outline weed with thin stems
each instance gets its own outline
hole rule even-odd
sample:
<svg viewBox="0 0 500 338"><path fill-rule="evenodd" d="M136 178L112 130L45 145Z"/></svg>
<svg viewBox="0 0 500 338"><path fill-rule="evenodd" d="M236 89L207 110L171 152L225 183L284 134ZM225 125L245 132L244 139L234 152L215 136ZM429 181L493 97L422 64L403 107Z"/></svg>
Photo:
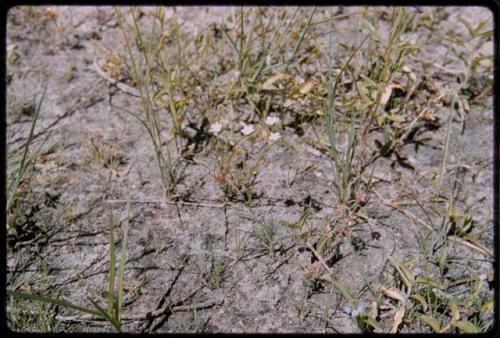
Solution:
<svg viewBox="0 0 500 338"><path fill-rule="evenodd" d="M181 135L181 127L182 119L179 115L180 108L174 97L174 91L180 82L178 75L179 70L168 69L165 76L154 74L154 64L155 54L153 53L154 35L156 31L156 20L152 21L151 38L147 42L140 29L138 21L138 15L134 9L130 9L133 20L133 28L134 38L139 51L138 57L134 54L130 40L127 35L126 27L123 15L119 8L115 8L118 18L124 41L132 67L132 74L139 87L140 99L145 113L141 114L125 109L140 122L147 132L153 145L162 183L168 197L173 193L179 179L177 170L182 158L173 159L172 142L177 135ZM172 117L173 129L169 132L167 137L164 136L162 121L160 112L161 108L166 109ZM164 89L158 89L157 80L161 81ZM157 8L155 16L160 16L161 8Z"/></svg>
<svg viewBox="0 0 500 338"><path fill-rule="evenodd" d="M220 258L216 258L212 265L212 267L208 277L208 284L209 288L214 289L219 288L224 278L225 265L224 261Z"/></svg>
<svg viewBox="0 0 500 338"><path fill-rule="evenodd" d="M246 135L234 141L221 135L216 137L213 143L214 152L216 159L216 163L213 174L215 180L228 199L241 198L251 204L254 195L253 188L256 183L259 168L268 150L276 141L265 145L258 151L256 159L251 164L248 153L244 148L244 143L248 141L253 144L255 135Z"/></svg>
<svg viewBox="0 0 500 338"><path fill-rule="evenodd" d="M8 318L9 328L14 331L21 332L31 331L32 332L61 332L61 323L57 321L54 317L56 310L54 305L46 303L37 304L29 309L23 302L11 297L9 305L11 309L8 314Z"/></svg>

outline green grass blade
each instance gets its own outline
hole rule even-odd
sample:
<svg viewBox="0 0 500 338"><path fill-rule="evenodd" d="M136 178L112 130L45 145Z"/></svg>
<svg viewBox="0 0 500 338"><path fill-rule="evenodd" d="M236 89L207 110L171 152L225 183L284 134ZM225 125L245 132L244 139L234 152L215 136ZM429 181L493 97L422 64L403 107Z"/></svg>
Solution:
<svg viewBox="0 0 500 338"><path fill-rule="evenodd" d="M480 331L472 322L465 320L460 320L462 321L458 321L454 322L454 325L458 328L465 333L479 333Z"/></svg>
<svg viewBox="0 0 500 338"><path fill-rule="evenodd" d="M33 139L36 124L47 89L46 86L43 91L42 96L38 104L29 133L27 141L26 141L21 161L14 184L9 190L9 195L6 206L7 212L16 195L17 190L26 172L27 168L31 162L27 159L30 145Z"/></svg>
<svg viewBox="0 0 500 338"><path fill-rule="evenodd" d="M109 274L108 297L108 313L112 313L114 304L114 286L115 282L116 260L115 254L114 235L114 226L112 214L111 209L109 212L109 222L110 232L109 241L110 239L109 252L110 259L109 266Z"/></svg>
<svg viewBox="0 0 500 338"><path fill-rule="evenodd" d="M356 301L345 285L341 282L335 279L330 276L326 275L325 279L329 281L339 290L342 295L352 307L356 307Z"/></svg>
<svg viewBox="0 0 500 338"><path fill-rule="evenodd" d="M118 332L122 332L119 324L114 317L95 302L95 301L90 298L88 298L96 310L95 310L98 316L106 320L112 324Z"/></svg>
<svg viewBox="0 0 500 338"><path fill-rule="evenodd" d="M27 293L7 290L7 294L16 298L37 301L65 307L82 312L88 314L100 316L100 312L80 306L63 299L60 299L47 296Z"/></svg>
<svg viewBox="0 0 500 338"><path fill-rule="evenodd" d="M422 315L421 317L423 321L427 324L432 328L435 333L440 332L441 328L441 321L438 319L429 315Z"/></svg>
<svg viewBox="0 0 500 338"><path fill-rule="evenodd" d="M123 286L124 268L126 260L127 259L126 254L128 238L129 225L130 217L130 197L127 203L126 219L123 225L123 236L121 252L121 256L118 275L117 305L115 315L116 320L120 324L121 319L121 315L123 300Z"/></svg>

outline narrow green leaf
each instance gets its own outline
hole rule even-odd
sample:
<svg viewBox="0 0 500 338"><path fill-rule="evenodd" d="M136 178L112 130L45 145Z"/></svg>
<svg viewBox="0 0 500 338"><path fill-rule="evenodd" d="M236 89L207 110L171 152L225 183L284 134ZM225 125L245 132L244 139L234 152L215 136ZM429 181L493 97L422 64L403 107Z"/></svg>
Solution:
<svg viewBox="0 0 500 338"><path fill-rule="evenodd" d="M328 275L327 276L326 274L325 279L329 281L339 290L342 295L352 307L356 307L356 302L354 298L345 285L341 282L335 279Z"/></svg>
<svg viewBox="0 0 500 338"><path fill-rule="evenodd" d="M328 237L326 236L321 236L316 245L316 251L321 254L324 247L328 240Z"/></svg>
<svg viewBox="0 0 500 338"><path fill-rule="evenodd" d="M444 284L441 282L437 280L424 276L418 276L416 279L415 283L421 284L425 284L431 287L435 287L440 289L444 289Z"/></svg>
<svg viewBox="0 0 500 338"><path fill-rule="evenodd" d="M20 298L22 299L38 301L55 305L58 305L85 313L96 315L100 315L99 312L74 304L66 300L62 299L54 298L47 296L32 294L20 292L15 291L7 290L7 294L16 298Z"/></svg>
<svg viewBox="0 0 500 338"><path fill-rule="evenodd" d="M422 315L422 320L431 327L434 331L435 333L440 332L441 326L441 321L429 315Z"/></svg>
<svg viewBox="0 0 500 338"><path fill-rule="evenodd" d="M109 241L110 239L109 252L110 257L109 268L109 274L108 297L108 313L112 313L113 309L114 301L114 294L115 274L116 264L114 238L114 226L112 212L110 209L109 214L109 218L110 236Z"/></svg>
<svg viewBox="0 0 500 338"><path fill-rule="evenodd" d="M424 312L426 312L428 307L428 305L425 299L422 295L418 294L414 294L409 297L413 299L414 299L421 303L423 307Z"/></svg>
<svg viewBox="0 0 500 338"><path fill-rule="evenodd" d="M371 327L374 329L380 329L380 325L378 321L371 316L367 315L362 315L357 318L358 325L362 327L370 326Z"/></svg>
<svg viewBox="0 0 500 338"><path fill-rule="evenodd" d="M17 194L17 190L26 172L27 168L32 161L28 157L29 148L33 140L35 127L47 89L47 87L45 87L42 93L42 96L35 111L35 112L29 133L28 138L26 141L22 157L14 184L9 190L8 193L9 194L6 206L6 210L8 211L12 202Z"/></svg>
<svg viewBox="0 0 500 338"><path fill-rule="evenodd" d="M457 304L457 300L454 296L449 302L450 311L452 316L452 320L453 322L457 322L459 319L459 313Z"/></svg>
<svg viewBox="0 0 500 338"><path fill-rule="evenodd" d="M106 320L112 324L118 332L121 332L120 326L117 322L115 318L113 318L112 314L109 313L95 302L95 301L90 298L88 298L96 310L95 310L98 316Z"/></svg>
<svg viewBox="0 0 500 338"><path fill-rule="evenodd" d="M126 253L127 247L129 226L130 216L130 195L127 204L126 219L123 225L123 236L121 252L121 256L119 268L118 281L118 298L116 310L115 317L120 326L121 320L121 315L123 299L123 286L124 268L127 257Z"/></svg>
<svg viewBox="0 0 500 338"><path fill-rule="evenodd" d="M454 322L454 325L462 331L466 333L477 333L481 331L474 325L474 324L469 321L465 320L460 320L462 321L458 321Z"/></svg>
<svg viewBox="0 0 500 338"><path fill-rule="evenodd" d="M394 258L390 257L389 256L389 260L391 264L395 268L399 275L400 275L401 279L407 288L409 289L412 287L413 281L410 281L409 275L408 277L404 270L402 264L399 263L394 260Z"/></svg>

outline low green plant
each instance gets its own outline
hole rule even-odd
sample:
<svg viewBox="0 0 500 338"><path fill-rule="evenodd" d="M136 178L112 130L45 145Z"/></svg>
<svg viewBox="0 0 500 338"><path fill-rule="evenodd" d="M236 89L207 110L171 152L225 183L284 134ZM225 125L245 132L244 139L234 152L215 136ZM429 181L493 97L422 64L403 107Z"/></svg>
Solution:
<svg viewBox="0 0 500 338"><path fill-rule="evenodd" d="M125 157L120 153L118 149L117 144L109 142L103 139L99 132L94 135L90 136L89 141L89 145L92 157L92 158L98 165L116 170L120 164L126 163Z"/></svg>
<svg viewBox="0 0 500 338"><path fill-rule="evenodd" d="M330 154L331 166L333 174L333 188L338 199L341 204L353 207L361 203L361 199L354 196L356 191L361 191L363 182L361 173L356 173L353 169L353 162L355 155L357 143L357 136L355 127L358 113L354 111L350 111L350 117L349 130L347 134L347 144L342 154L337 141L339 135L335 113L335 103L337 87L341 78L347 67L352 59L360 49L368 37L367 37L356 47L347 60L342 66L335 80L332 79L330 71L328 78L328 91L324 109L325 113L325 122L330 148ZM331 57L331 49L328 55L328 69L332 70ZM371 185L371 176L364 190ZM330 47L332 43L330 33Z"/></svg>
<svg viewBox="0 0 500 338"><path fill-rule="evenodd" d="M121 322L123 303L123 284L124 268L127 257L126 251L127 249L130 214L130 200L127 205L126 219L122 226L123 235L120 260L118 274L116 271L116 265L114 231L114 223L111 211L109 217L110 234L109 241L109 277L107 307L106 309L102 307L95 301L88 297L93 307L84 307L67 300L44 295L23 292L7 289L7 294L13 298L31 300L63 307L83 313L90 314L108 321L118 332L121 332ZM118 278L117 283L114 282L116 277Z"/></svg>
<svg viewBox="0 0 500 338"><path fill-rule="evenodd" d="M467 31L467 36L462 36L452 29L446 32L438 32L437 37L440 41L445 43L449 51L446 56L444 63L448 63L452 62L460 65L460 69L456 69L453 71L447 70L458 76L461 89L465 89L469 87L471 80L479 75L478 69L485 64L484 60L491 60L494 55L484 55L478 52L481 48L483 44L492 39L493 33L492 29L485 28L488 24L488 20L480 20L475 26L467 19L460 15L457 20L463 24ZM457 100L457 104L463 108L468 98L467 95L461 95L460 100ZM492 72L493 63L490 61L486 67L486 72ZM460 118L463 119L463 109L459 109Z"/></svg>
<svg viewBox="0 0 500 338"><path fill-rule="evenodd" d="M492 323L477 315L475 319L471 319L474 313L478 314L491 306L490 301L482 302L478 296L482 284L476 276L460 281L445 283L430 276L427 268L418 276L413 272L412 265L417 260L398 261L390 256L389 260L395 271L396 281L400 290L383 288L385 296L396 302L393 306L398 306L403 309L404 316L401 321L407 325L424 325L430 328L434 333L451 333L455 332L468 333L484 332L490 328ZM461 283L470 284L473 290L462 297L457 297L453 292L453 288Z"/></svg>

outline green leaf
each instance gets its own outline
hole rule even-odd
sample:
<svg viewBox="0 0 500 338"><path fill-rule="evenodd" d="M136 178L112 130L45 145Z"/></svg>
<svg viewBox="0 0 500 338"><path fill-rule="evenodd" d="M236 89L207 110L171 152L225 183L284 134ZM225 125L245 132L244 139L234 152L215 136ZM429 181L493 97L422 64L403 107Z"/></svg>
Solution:
<svg viewBox="0 0 500 338"><path fill-rule="evenodd" d="M342 295L352 307L356 307L356 301L345 285L341 282L327 275L324 278L328 281L332 283L340 292Z"/></svg>
<svg viewBox="0 0 500 338"><path fill-rule="evenodd" d="M34 132L36 124L47 89L47 87L45 87L35 112L29 133L28 138L25 144L21 162L18 168L17 172L17 176L13 184L13 186L9 187L8 194L8 198L6 206L6 210L8 211L11 205L14 200L17 193L17 190L26 172L28 167L32 162L33 158L28 158L29 148L33 140L34 136Z"/></svg>
<svg viewBox="0 0 500 338"><path fill-rule="evenodd" d="M54 298L47 296L32 294L20 292L15 291L7 290L7 294L16 298L38 301L55 305L57 305L76 310L85 313L95 315L100 315L98 311L97 311L80 306L63 299Z"/></svg>
<svg viewBox="0 0 500 338"><path fill-rule="evenodd" d="M426 312L428 307L428 305L425 299L422 295L418 294L413 294L415 295L411 295L410 298L414 299L421 303L423 307L424 312Z"/></svg>
<svg viewBox="0 0 500 338"><path fill-rule="evenodd" d="M316 245L316 251L321 254L323 249L329 238L326 236L321 236Z"/></svg>
<svg viewBox="0 0 500 338"><path fill-rule="evenodd" d="M123 236L120 262L118 278L118 294L117 305L115 314L115 318L118 324L118 330L120 330L121 317L123 298L123 284L124 268L126 260L127 259L126 254L128 238L129 225L130 217L130 196L127 203L126 220L123 224Z"/></svg>
<svg viewBox="0 0 500 338"><path fill-rule="evenodd" d="M405 268L403 264L396 262L392 257L388 257L390 262L399 274L401 278L401 279L407 288L407 289L411 289L412 286L414 281L413 273L406 268Z"/></svg>
<svg viewBox="0 0 500 338"><path fill-rule="evenodd" d="M113 316L100 306L93 300L90 298L88 298L96 310L97 316L98 316L106 320L112 324L118 332L121 332L119 323L116 320Z"/></svg>
<svg viewBox="0 0 500 338"><path fill-rule="evenodd" d="M452 316L452 320L453 322L457 322L459 319L459 313L457 304L457 300L454 296L449 302L450 311Z"/></svg>
<svg viewBox="0 0 500 338"><path fill-rule="evenodd" d="M474 324L469 321L463 320L459 321L455 321L453 324L462 331L466 333L476 333L480 332L480 331Z"/></svg>
<svg viewBox="0 0 500 338"><path fill-rule="evenodd" d="M109 274L108 297L108 313L112 313L114 302L114 294L115 274L116 268L114 238L114 225L113 220L112 213L113 212L109 211L110 240L109 253L110 257L109 268Z"/></svg>
<svg viewBox="0 0 500 338"><path fill-rule="evenodd" d="M418 276L416 279L415 283L424 284L425 284L431 287L435 287L440 289L444 289L445 288L443 283L437 280L433 279L429 277L423 276Z"/></svg>
<svg viewBox="0 0 500 338"><path fill-rule="evenodd" d="M422 320L431 327L434 331L435 332L440 332L441 327L441 323L440 320L428 315L422 315Z"/></svg>
<svg viewBox="0 0 500 338"><path fill-rule="evenodd" d="M378 321L372 317L368 315L361 315L357 317L357 322L359 327L363 329L367 329L368 327L369 326L374 329L380 329L380 325Z"/></svg>
<svg viewBox="0 0 500 338"><path fill-rule="evenodd" d="M290 223L285 221L280 222L284 225L293 229L298 230L301 232L307 220L311 214L311 210L308 206L308 208L305 208L300 217L298 221L294 223Z"/></svg>

